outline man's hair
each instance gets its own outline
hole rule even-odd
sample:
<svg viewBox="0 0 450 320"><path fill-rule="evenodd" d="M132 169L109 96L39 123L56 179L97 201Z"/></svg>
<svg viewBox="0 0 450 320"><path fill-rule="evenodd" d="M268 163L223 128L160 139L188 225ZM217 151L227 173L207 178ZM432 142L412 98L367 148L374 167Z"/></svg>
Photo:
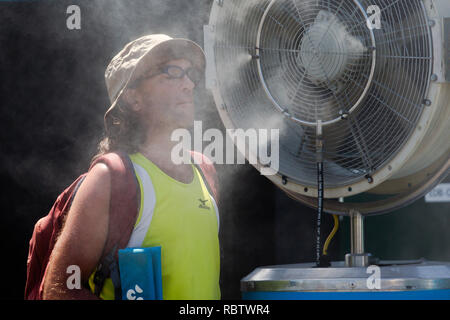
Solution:
<svg viewBox="0 0 450 320"><path fill-rule="evenodd" d="M105 154L111 152L120 151L130 154L138 152L139 148L145 140L145 132L141 118L137 114L137 113L130 108L127 103L120 99L116 107L109 116L109 122L105 129L104 135L97 147L97 154L93 157L92 161Z"/></svg>

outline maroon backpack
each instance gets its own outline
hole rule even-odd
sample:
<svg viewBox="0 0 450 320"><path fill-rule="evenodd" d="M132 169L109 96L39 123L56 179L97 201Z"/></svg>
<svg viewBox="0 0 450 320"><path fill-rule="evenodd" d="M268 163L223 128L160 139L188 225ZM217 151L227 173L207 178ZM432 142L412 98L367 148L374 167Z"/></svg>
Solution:
<svg viewBox="0 0 450 320"><path fill-rule="evenodd" d="M106 277L111 276L116 289L116 297L120 297L120 279L118 279L117 256L117 250L125 248L132 233L138 211L137 200L138 185L130 158L125 153L109 153L98 158L91 164L90 169L97 163L103 163L107 165L111 174L111 194L109 228L108 236L98 269L94 278L95 288L95 293L98 297ZM29 245L29 250L27 262L27 279L25 287L25 300L39 300L43 298L43 284L50 256L63 225L64 219L70 208L73 199L79 187L88 173L84 173L59 195L49 213L35 224L34 230ZM218 201L216 173L213 163L200 153L191 152L192 158L201 163L197 166L212 196Z"/></svg>

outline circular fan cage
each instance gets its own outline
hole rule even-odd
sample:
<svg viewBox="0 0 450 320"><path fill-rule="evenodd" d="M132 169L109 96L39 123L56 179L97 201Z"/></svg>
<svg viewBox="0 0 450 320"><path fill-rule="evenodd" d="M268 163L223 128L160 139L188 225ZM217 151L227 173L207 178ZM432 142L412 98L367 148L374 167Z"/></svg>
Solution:
<svg viewBox="0 0 450 320"><path fill-rule="evenodd" d="M214 2L209 24L210 36L205 38L210 84L221 117L226 127L232 129L279 129L279 166L277 174L268 177L291 196L314 207L317 193L316 144L318 127L322 128L324 155L325 211L346 215L353 204L342 204L336 200L365 192L382 194L382 199L372 203L358 203L358 207L363 214L381 213L404 205L428 191L443 178L448 170L449 146L449 106L450 90L447 83L435 81L433 71L433 26L429 18L432 1L410 0L370 0L366 1L316 0L225 0ZM375 5L379 12L367 10ZM380 25L376 25L376 17L380 17ZM254 165L260 170L263 166L259 163Z"/></svg>

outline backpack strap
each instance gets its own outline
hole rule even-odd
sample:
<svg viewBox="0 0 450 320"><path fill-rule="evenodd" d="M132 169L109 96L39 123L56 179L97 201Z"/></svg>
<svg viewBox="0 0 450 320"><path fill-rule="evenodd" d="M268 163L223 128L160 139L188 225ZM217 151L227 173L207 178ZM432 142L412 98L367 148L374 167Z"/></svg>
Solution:
<svg viewBox="0 0 450 320"><path fill-rule="evenodd" d="M109 220L109 228L106 243L100 261L99 265L94 276L95 294L99 296L105 281L110 276L115 288L115 297L117 300L121 299L120 280L118 265L118 249L122 249L126 247L130 238L137 218L138 212L137 191L139 187L134 171L131 160L127 154L120 152L106 154L98 158L91 165L91 169L95 164L102 163L107 165L110 170L111 176L111 190Z"/></svg>
<svg viewBox="0 0 450 320"><path fill-rule="evenodd" d="M115 258L115 254L117 251L117 245L115 245L111 251L102 259L94 275L93 281L95 286L94 289L94 294L99 297L102 289L107 278L110 277L112 281L114 286L115 296L115 300L121 300L122 293L121 290L120 272L119 271L118 262Z"/></svg>

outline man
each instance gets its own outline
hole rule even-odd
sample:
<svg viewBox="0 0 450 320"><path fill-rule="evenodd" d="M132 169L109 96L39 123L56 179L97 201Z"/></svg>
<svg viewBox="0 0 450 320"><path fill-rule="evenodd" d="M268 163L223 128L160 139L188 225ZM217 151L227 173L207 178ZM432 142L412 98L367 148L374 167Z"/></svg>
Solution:
<svg viewBox="0 0 450 320"><path fill-rule="evenodd" d="M190 163L176 165L171 159L171 152L176 142L170 141L173 130L192 126L194 113L193 92L205 69L205 58L202 49L191 41L183 39L173 39L165 35L149 35L130 42L112 60L105 73L106 84L112 105L105 114L106 135L99 146L100 153L95 158L110 152L126 152L132 161L139 184L140 203L136 223L127 247L139 247L162 246L163 299L220 299L219 277L220 257L218 238L218 209L198 170ZM108 166L98 162L90 170L76 194L61 233L52 252L44 282L44 299L98 298L94 295L93 277L100 260L108 234L109 210L111 191L111 178ZM71 264L80 267L82 284L86 285L80 290L71 290L66 287L67 269ZM114 289L111 281L107 280L99 297L105 299L114 299Z"/></svg>

